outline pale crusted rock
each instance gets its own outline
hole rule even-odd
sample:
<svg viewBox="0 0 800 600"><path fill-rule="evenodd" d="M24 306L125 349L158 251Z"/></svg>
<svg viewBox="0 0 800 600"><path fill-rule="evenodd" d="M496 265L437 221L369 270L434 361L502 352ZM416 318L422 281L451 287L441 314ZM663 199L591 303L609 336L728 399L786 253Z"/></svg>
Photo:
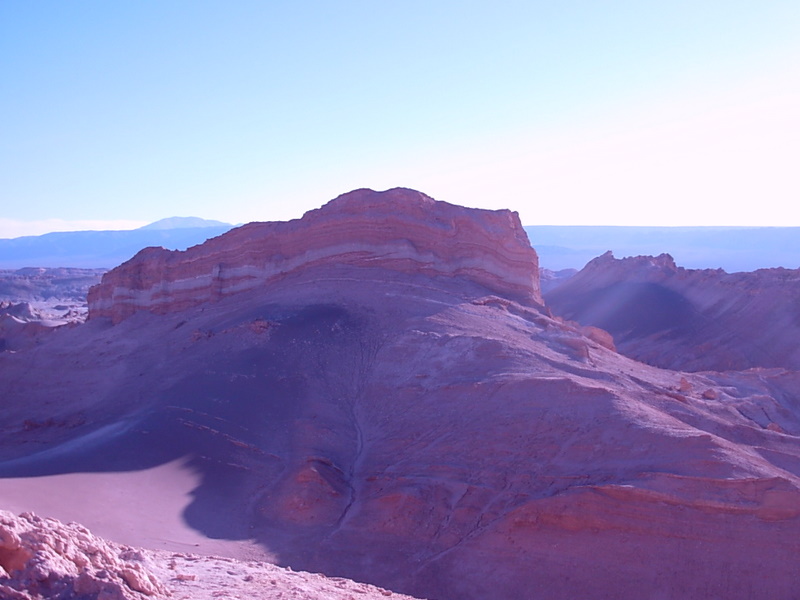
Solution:
<svg viewBox="0 0 800 600"><path fill-rule="evenodd" d="M90 600L141 600L145 598L164 598L170 593L145 567L142 561L127 553L124 548L95 537L84 527L74 523L63 524L54 519L43 519L26 512L17 517L5 511L0 511L0 565L7 576L0 578L0 590L3 598L21 598L54 599L78 597Z"/></svg>
<svg viewBox="0 0 800 600"><path fill-rule="evenodd" d="M341 578L329 578L323 575L296 571L258 562L129 548L96 537L75 522L65 525L53 519L41 519L28 513L18 517L0 510L0 574L9 574L0 578L0 600L158 600L169 597L187 600L213 600L219 598L247 598L251 600L351 600L355 597L371 600L389 596L404 600L416 599L381 588Z"/></svg>
<svg viewBox="0 0 800 600"><path fill-rule="evenodd" d="M3 598L5 600L33 600L33 597L28 594L19 591L7 586L0 583L0 598Z"/></svg>

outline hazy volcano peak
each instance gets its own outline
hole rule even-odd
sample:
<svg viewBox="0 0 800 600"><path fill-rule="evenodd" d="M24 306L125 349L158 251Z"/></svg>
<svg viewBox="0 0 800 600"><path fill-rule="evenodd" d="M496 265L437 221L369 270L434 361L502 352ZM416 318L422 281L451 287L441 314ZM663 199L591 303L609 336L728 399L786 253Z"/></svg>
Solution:
<svg viewBox="0 0 800 600"><path fill-rule="evenodd" d="M197 217L186 217L175 216L161 219L139 228L141 230L168 230L177 229L200 228L230 227L231 224L215 220L210 220Z"/></svg>
<svg viewBox="0 0 800 600"><path fill-rule="evenodd" d="M383 192L361 189L343 195L293 221L283 222L251 223L182 252L149 248L105 275L101 283L89 292L90 317L111 317L116 323L141 309L159 313L172 312L264 285L279 278L311 268L360 267L384 270L387 278L389 273L461 280L481 286L483 293L489 292L527 303L541 303L537 255L530 245L516 213L506 210L494 211L462 207L435 200L415 190L396 188Z"/></svg>

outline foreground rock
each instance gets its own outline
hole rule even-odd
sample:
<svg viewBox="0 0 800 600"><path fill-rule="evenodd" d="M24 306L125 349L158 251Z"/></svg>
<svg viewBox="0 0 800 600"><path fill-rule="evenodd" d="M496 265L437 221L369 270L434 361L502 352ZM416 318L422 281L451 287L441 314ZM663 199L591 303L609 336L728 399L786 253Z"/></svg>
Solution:
<svg viewBox="0 0 800 600"><path fill-rule="evenodd" d="M68 598L80 598L84 600L208 600L215 598L250 600L347 600L356 597L366 600L384 599L388 596L402 600L411 598L382 589L344 579L283 569L266 563L237 561L227 558L150 551L112 543L94 536L84 527L75 523L63 524L54 519L43 519L31 514L14 515L0 510L0 598L7 600L58 600Z"/></svg>
<svg viewBox="0 0 800 600"><path fill-rule="evenodd" d="M372 583L388 589L439 600L545 598L793 598L800 583L796 562L800 547L800 373L780 368L724 373L682 373L647 366L612 351L607 335L553 318L539 303L534 250L519 245L514 214L442 206L413 191L397 190L384 194L362 191L341 198L304 221L247 226L185 253L146 252L107 275L93 294L91 318L82 326L60 329L40 345L0 356L0 478L18 483L32 478L58 496L77 476L115 477L114 493L127 476L139 485L105 503L96 488L76 500L91 527L115 527L114 540L136 542L136 514L151 520L166 503L179 508L157 542L174 543L184 526L207 539L229 542L231 557L253 552L279 565ZM164 480L137 476L178 462L191 476L191 489L164 501ZM0 483L0 502L9 505L15 490Z"/></svg>
<svg viewBox="0 0 800 600"><path fill-rule="evenodd" d="M730 274L720 270L692 270L678 267L668 254L656 257L644 256L616 260L610 252L588 263L583 270L546 294L547 304L558 314L583 324L596 326L611 332L619 351L633 358L660 367L690 371L713 370L739 370L754 367L779 367L798 370L800 365L800 270L778 268Z"/></svg>
<svg viewBox="0 0 800 600"><path fill-rule="evenodd" d="M144 557L132 549L109 543L94 536L84 527L73 523L66 525L52 519L45 519L26 513L18 517L0 510L0 566L6 577L0 577L0 597L10 600L77 598L112 600L140 600L145 597L164 598L169 592L146 567Z"/></svg>

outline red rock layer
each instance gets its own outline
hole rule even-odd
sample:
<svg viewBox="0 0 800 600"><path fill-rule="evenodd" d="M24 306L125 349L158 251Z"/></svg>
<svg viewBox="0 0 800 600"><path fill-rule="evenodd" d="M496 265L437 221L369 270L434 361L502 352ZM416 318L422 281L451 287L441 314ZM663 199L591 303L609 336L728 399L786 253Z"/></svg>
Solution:
<svg viewBox="0 0 800 600"><path fill-rule="evenodd" d="M607 330L612 334L619 351L635 359L665 368L694 371L744 369L754 367L780 367L800 370L800 302L800 269L777 268L729 274L721 270L694 270L678 267L668 254L656 257L644 256L616 259L610 252L591 261L582 271L545 295L548 306L563 317Z"/></svg>
<svg viewBox="0 0 800 600"><path fill-rule="evenodd" d="M478 284L491 292L526 302L541 302L538 275L538 258L530 245L516 213L506 210L494 211L464 208L435 200L419 192L398 188L383 192L361 189L340 196L319 209L310 211L300 219L287 222L250 223L185 251L169 251L162 248L145 248L132 259L106 274L99 285L91 289L88 296L90 318L108 317L117 323L141 309L162 313L174 312L267 284L302 269L338 265L377 267L405 273L463 278Z"/></svg>

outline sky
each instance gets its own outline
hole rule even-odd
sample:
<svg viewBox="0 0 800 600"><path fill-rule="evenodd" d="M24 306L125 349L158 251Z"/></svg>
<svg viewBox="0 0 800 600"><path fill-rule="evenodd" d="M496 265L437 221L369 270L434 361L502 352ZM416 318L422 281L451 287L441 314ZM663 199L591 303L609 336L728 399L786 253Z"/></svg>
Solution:
<svg viewBox="0 0 800 600"><path fill-rule="evenodd" d="M517 210L524 225L737 225L800 226L800 7L798 0L650 0L406 1L153 0L121 1L3 0L0 4L0 238L82 229L127 229L170 216L194 216L234 223L292 219L351 189L410 187L447 202L482 208Z"/></svg>

